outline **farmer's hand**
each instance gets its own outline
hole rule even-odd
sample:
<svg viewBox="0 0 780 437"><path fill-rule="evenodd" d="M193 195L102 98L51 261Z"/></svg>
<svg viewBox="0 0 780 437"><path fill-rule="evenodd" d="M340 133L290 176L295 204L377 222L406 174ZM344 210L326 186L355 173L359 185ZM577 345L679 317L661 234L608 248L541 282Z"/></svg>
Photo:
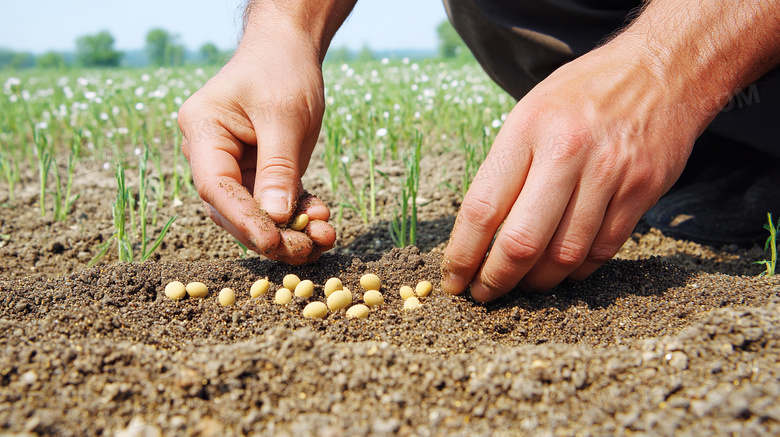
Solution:
<svg viewBox="0 0 780 437"><path fill-rule="evenodd" d="M463 201L443 262L443 289L459 295L470 285L473 298L486 302L506 293L521 282L525 288L540 290L551 288L566 278L583 279L616 254L644 213L670 188L682 172L695 140L732 95L778 63L780 47L772 32L776 32L779 6L757 2L700 0L655 0L627 31L611 42L559 68L520 101L508 117ZM740 17L736 23L726 17ZM765 13L763 28L760 13Z"/></svg>
<svg viewBox="0 0 780 437"><path fill-rule="evenodd" d="M194 182L211 218L249 248L268 257L295 264L313 260L335 243L335 232L327 222L331 213L323 202L303 191L300 179L307 167L319 134L324 109L323 86L319 55L305 35L293 26L269 24L255 32L247 31L233 59L200 90L191 96L179 110L179 125L184 135L183 151L191 165ZM302 233L285 228L292 216L305 212L311 220Z"/></svg>

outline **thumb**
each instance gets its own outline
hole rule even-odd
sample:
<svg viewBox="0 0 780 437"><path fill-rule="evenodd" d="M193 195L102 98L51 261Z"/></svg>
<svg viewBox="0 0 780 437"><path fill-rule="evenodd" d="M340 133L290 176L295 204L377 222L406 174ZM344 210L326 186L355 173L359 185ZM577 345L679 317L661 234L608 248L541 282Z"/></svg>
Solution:
<svg viewBox="0 0 780 437"><path fill-rule="evenodd" d="M266 130L258 132L257 167L254 188L254 195L260 208L264 209L276 223L281 224L289 221L295 209L299 193L300 179L304 169L301 165L300 153L305 136L301 129L288 129L278 130Z"/></svg>

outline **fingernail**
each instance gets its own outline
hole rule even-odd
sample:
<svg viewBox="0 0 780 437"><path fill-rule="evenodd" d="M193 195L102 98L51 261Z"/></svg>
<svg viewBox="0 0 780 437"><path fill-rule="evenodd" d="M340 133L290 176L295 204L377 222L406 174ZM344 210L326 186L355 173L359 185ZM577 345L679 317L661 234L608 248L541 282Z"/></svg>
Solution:
<svg viewBox="0 0 780 437"><path fill-rule="evenodd" d="M445 292L452 294L457 295L461 294L464 290L468 282L465 278L452 273L444 273L443 277L441 282L442 288Z"/></svg>
<svg viewBox="0 0 780 437"><path fill-rule="evenodd" d="M491 300L490 292L487 287L483 284L476 278L470 285L470 291L471 297L478 301L485 302Z"/></svg>
<svg viewBox="0 0 780 437"><path fill-rule="evenodd" d="M270 214L284 215L289 213L291 201L291 198L289 193L283 190L275 189L269 189L261 193L260 200L260 207L266 210Z"/></svg>

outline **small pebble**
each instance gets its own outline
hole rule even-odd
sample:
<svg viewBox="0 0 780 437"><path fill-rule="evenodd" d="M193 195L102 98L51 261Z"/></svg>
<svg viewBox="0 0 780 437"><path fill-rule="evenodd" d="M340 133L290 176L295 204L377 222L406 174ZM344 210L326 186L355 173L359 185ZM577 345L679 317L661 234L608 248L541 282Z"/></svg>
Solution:
<svg viewBox="0 0 780 437"><path fill-rule="evenodd" d="M289 290L295 290L296 286L301 282L300 278L297 275L293 274L287 274L283 279L283 287L288 289Z"/></svg>
<svg viewBox="0 0 780 437"><path fill-rule="evenodd" d="M370 309L365 305L361 304L357 304L350 307L347 311L347 316L351 318L365 318L369 315Z"/></svg>
<svg viewBox="0 0 780 437"><path fill-rule="evenodd" d="M404 310L413 310L419 308L421 305L420 301L415 297L413 296L404 301Z"/></svg>
<svg viewBox="0 0 780 437"><path fill-rule="evenodd" d="M324 291L326 298L330 296L334 291L341 290L343 289L343 283L339 278L333 277L326 281L324 287Z"/></svg>
<svg viewBox="0 0 780 437"><path fill-rule="evenodd" d="M337 290L330 295L327 299L327 305L330 310L335 312L336 311L347 308L352 304L352 296L351 292L343 290Z"/></svg>
<svg viewBox="0 0 780 437"><path fill-rule="evenodd" d="M328 308L324 303L319 301L315 301L308 304L303 310L303 316L306 318L316 318L320 319L325 318L328 312Z"/></svg>
<svg viewBox="0 0 780 437"><path fill-rule="evenodd" d="M379 277L374 274L370 273L363 275L360 279L360 285L366 290L380 290L381 286L381 282Z"/></svg>
<svg viewBox="0 0 780 437"><path fill-rule="evenodd" d="M172 300L179 300L185 297L186 293L186 289L184 284L179 281L174 281L168 284L167 284L165 288L165 292L166 296Z"/></svg>
<svg viewBox="0 0 780 437"><path fill-rule="evenodd" d="M290 226L290 228L296 231L301 231L307 226L309 222L309 218L307 214L300 214L294 219Z"/></svg>
<svg viewBox="0 0 780 437"><path fill-rule="evenodd" d="M292 293L289 289L285 288L281 288L276 291L275 298L275 303L282 305L288 304L292 299Z"/></svg>
<svg viewBox="0 0 780 437"><path fill-rule="evenodd" d="M314 287L314 283L310 280L303 280L295 287L294 294L299 297L305 298L309 298L313 295Z"/></svg>
<svg viewBox="0 0 780 437"><path fill-rule="evenodd" d="M427 297L431 292L433 288L432 284L428 281L422 281L417 284L415 291L418 297Z"/></svg>
<svg viewBox="0 0 780 437"><path fill-rule="evenodd" d="M267 294L270 288L270 283L267 277L256 281L250 288L250 294L252 298L257 298L258 296Z"/></svg>
<svg viewBox="0 0 780 437"><path fill-rule="evenodd" d="M400 295L401 297L404 301L411 297L415 296L415 291L409 286L405 285L400 287Z"/></svg>
<svg viewBox="0 0 780 437"><path fill-rule="evenodd" d="M383 304L384 300L383 295L379 291L375 290L369 290L364 293L363 299L365 303L368 307L372 307Z"/></svg>
<svg viewBox="0 0 780 437"><path fill-rule="evenodd" d="M208 294L208 288L204 283L200 282L191 282L186 285L186 290L190 297L195 298L205 298Z"/></svg>
<svg viewBox="0 0 780 437"><path fill-rule="evenodd" d="M223 288L220 292L218 297L219 301L222 306L230 306L235 304L236 298L235 294L233 290L229 288Z"/></svg>

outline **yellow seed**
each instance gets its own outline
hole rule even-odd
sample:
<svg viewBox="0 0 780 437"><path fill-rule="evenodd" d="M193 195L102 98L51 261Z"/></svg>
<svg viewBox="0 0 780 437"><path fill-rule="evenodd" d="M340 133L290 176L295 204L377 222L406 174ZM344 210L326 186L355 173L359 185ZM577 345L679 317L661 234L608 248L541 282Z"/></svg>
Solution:
<svg viewBox="0 0 780 437"><path fill-rule="evenodd" d="M307 226L309 222L309 218L307 214L300 214L294 219L290 226L290 228L296 231L301 231Z"/></svg>
<svg viewBox="0 0 780 437"><path fill-rule="evenodd" d="M351 318L365 318L369 315L370 309L365 305L357 304L350 307L347 311L347 316Z"/></svg>
<svg viewBox="0 0 780 437"><path fill-rule="evenodd" d="M289 290L295 290L296 286L301 282L300 278L294 274L287 274L283 279L283 287L288 289Z"/></svg>
<svg viewBox="0 0 780 437"><path fill-rule="evenodd" d="M310 280L303 280L296 286L294 292L295 296L306 298L310 298L313 294L314 288L314 283Z"/></svg>
<svg viewBox="0 0 780 437"><path fill-rule="evenodd" d="M428 281L422 281L417 284L415 291L418 297L427 297L431 292L433 288L432 284Z"/></svg>
<svg viewBox="0 0 780 437"><path fill-rule="evenodd" d="M407 299L406 299L404 303L404 310L413 310L419 308L421 305L420 301L415 297L411 297Z"/></svg>
<svg viewBox="0 0 780 437"><path fill-rule="evenodd" d="M339 278L333 277L326 281L324 287L324 291L326 298L330 296L330 294L335 291L343 289L342 281Z"/></svg>
<svg viewBox="0 0 780 437"><path fill-rule="evenodd" d="M186 285L186 290L190 297L195 298L205 298L208 294L208 288L204 283L200 282L191 282Z"/></svg>
<svg viewBox="0 0 780 437"><path fill-rule="evenodd" d="M288 304L292 299L292 294L290 290L286 288L281 288L276 291L275 298L275 303L282 305Z"/></svg>
<svg viewBox="0 0 780 437"><path fill-rule="evenodd" d="M413 289L409 286L405 285L400 287L400 295L401 297L404 301L411 297L413 297L415 293Z"/></svg>
<svg viewBox="0 0 780 437"><path fill-rule="evenodd" d="M236 298L235 294L233 290L229 288L223 288L219 294L219 301L222 306L230 306L235 304Z"/></svg>
<svg viewBox="0 0 780 437"><path fill-rule="evenodd" d="M170 283L165 286L165 292L166 296L172 300L177 300L181 299L185 297L186 293L185 285L178 281L174 281Z"/></svg>
<svg viewBox="0 0 780 437"><path fill-rule="evenodd" d="M319 301L315 301L308 304L303 310L303 316L307 318L316 318L320 319L325 318L328 312L328 308L324 303Z"/></svg>
<svg viewBox="0 0 780 437"><path fill-rule="evenodd" d="M335 311L349 307L352 303L352 296L351 292L343 290L339 290L332 293L327 299L327 305L330 310L335 312Z"/></svg>
<svg viewBox="0 0 780 437"><path fill-rule="evenodd" d="M381 286L381 282L378 276L374 274L370 273L363 275L360 279L360 285L366 290L380 290Z"/></svg>
<svg viewBox="0 0 780 437"><path fill-rule="evenodd" d="M256 281L250 288L250 294L252 298L256 298L261 295L264 295L268 293L270 287L270 283L267 277Z"/></svg>
<svg viewBox="0 0 780 437"><path fill-rule="evenodd" d="M364 293L363 299L365 303L368 307L372 307L383 304L384 300L383 295L379 291L375 290L369 290Z"/></svg>

